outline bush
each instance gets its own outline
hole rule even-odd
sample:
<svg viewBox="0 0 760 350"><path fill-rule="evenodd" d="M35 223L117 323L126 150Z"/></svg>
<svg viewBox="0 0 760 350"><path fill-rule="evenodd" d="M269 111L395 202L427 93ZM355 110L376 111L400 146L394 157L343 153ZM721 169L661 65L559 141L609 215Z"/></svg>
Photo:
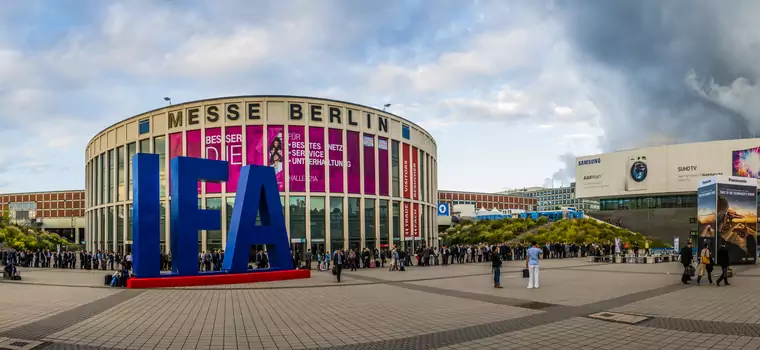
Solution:
<svg viewBox="0 0 760 350"><path fill-rule="evenodd" d="M71 243L65 239L56 234L40 230L35 230L21 227L3 222L0 225L0 242L10 248L18 250L53 250L60 244L62 248L70 247Z"/></svg>
<svg viewBox="0 0 760 350"><path fill-rule="evenodd" d="M544 216L540 216L536 222L539 225L544 225L548 222L548 218Z"/></svg>

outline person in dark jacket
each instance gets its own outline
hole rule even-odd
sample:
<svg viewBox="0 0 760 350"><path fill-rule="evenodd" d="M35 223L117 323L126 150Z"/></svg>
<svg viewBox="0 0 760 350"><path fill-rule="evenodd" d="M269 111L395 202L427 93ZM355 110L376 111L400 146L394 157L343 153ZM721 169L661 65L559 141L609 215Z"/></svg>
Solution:
<svg viewBox="0 0 760 350"><path fill-rule="evenodd" d="M682 248L680 254L681 258L681 262L684 267L684 270L681 281L685 284L689 284L691 277L689 273L689 268L691 265L693 259L692 246L691 242L688 242L687 245Z"/></svg>
<svg viewBox="0 0 760 350"><path fill-rule="evenodd" d="M720 247L717 252L717 264L722 268L722 273L718 280L716 281L716 285L719 286L722 279L725 283L725 285L730 285L727 278L728 278L727 270L729 266L729 256L725 241L722 241Z"/></svg>
<svg viewBox="0 0 760 350"><path fill-rule="evenodd" d="M496 251L491 255L492 263L492 268L494 275L494 287L497 288L503 288L500 284L500 269L502 265L501 255L500 257L499 250L501 248L496 248Z"/></svg>

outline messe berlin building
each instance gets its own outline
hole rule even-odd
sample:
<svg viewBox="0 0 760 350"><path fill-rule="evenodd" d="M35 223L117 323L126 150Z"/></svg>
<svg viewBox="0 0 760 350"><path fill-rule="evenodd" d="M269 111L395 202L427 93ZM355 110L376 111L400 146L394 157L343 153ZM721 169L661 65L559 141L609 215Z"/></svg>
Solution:
<svg viewBox="0 0 760 350"><path fill-rule="evenodd" d="M650 147L581 157L576 159L576 198L599 199L599 210L586 213L593 217L626 227L646 235L659 238L666 242L673 242L673 237L679 237L682 243L697 232L697 190L700 180L714 176L733 176L753 178L760 178L760 138L753 138Z"/></svg>
<svg viewBox="0 0 760 350"><path fill-rule="evenodd" d="M132 240L132 157L139 152L158 154L160 160L161 226L161 249L166 251L170 245L168 214L171 200L169 189L169 160L178 156L199 157L229 161L230 180L224 183L198 183L198 207L220 211L221 231L199 231L198 244L201 250L224 249L241 166L250 164L272 166L275 170L291 246L294 251L321 251L338 248L376 248L425 244L436 246L439 240L436 227L437 175L436 143L429 133L414 123L384 111L347 102L307 97L285 96L237 96L196 101L173 105L140 114L117 123L97 134L89 143L86 150L86 245L88 250L110 250L130 253Z"/></svg>

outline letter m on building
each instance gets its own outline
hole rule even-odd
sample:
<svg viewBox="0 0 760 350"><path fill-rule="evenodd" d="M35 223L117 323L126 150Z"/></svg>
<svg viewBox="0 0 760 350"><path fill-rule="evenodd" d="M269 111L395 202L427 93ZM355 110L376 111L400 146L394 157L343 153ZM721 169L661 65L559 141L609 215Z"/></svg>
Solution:
<svg viewBox="0 0 760 350"><path fill-rule="evenodd" d="M293 266L290 255L288 238L275 175L273 167L249 165L242 168L229 230L226 248L226 254L222 268L232 273L241 273L246 272L252 245L266 245L270 264L270 270L292 270ZM261 225L255 224L258 215Z"/></svg>

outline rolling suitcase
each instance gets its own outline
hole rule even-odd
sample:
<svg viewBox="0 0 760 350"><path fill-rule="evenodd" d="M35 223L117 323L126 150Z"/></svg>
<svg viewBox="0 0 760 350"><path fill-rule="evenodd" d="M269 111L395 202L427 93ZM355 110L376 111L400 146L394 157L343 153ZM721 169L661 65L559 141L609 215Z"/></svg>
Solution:
<svg viewBox="0 0 760 350"><path fill-rule="evenodd" d="M526 268L522 270L522 277L524 278L528 278L529 276L529 270Z"/></svg>

